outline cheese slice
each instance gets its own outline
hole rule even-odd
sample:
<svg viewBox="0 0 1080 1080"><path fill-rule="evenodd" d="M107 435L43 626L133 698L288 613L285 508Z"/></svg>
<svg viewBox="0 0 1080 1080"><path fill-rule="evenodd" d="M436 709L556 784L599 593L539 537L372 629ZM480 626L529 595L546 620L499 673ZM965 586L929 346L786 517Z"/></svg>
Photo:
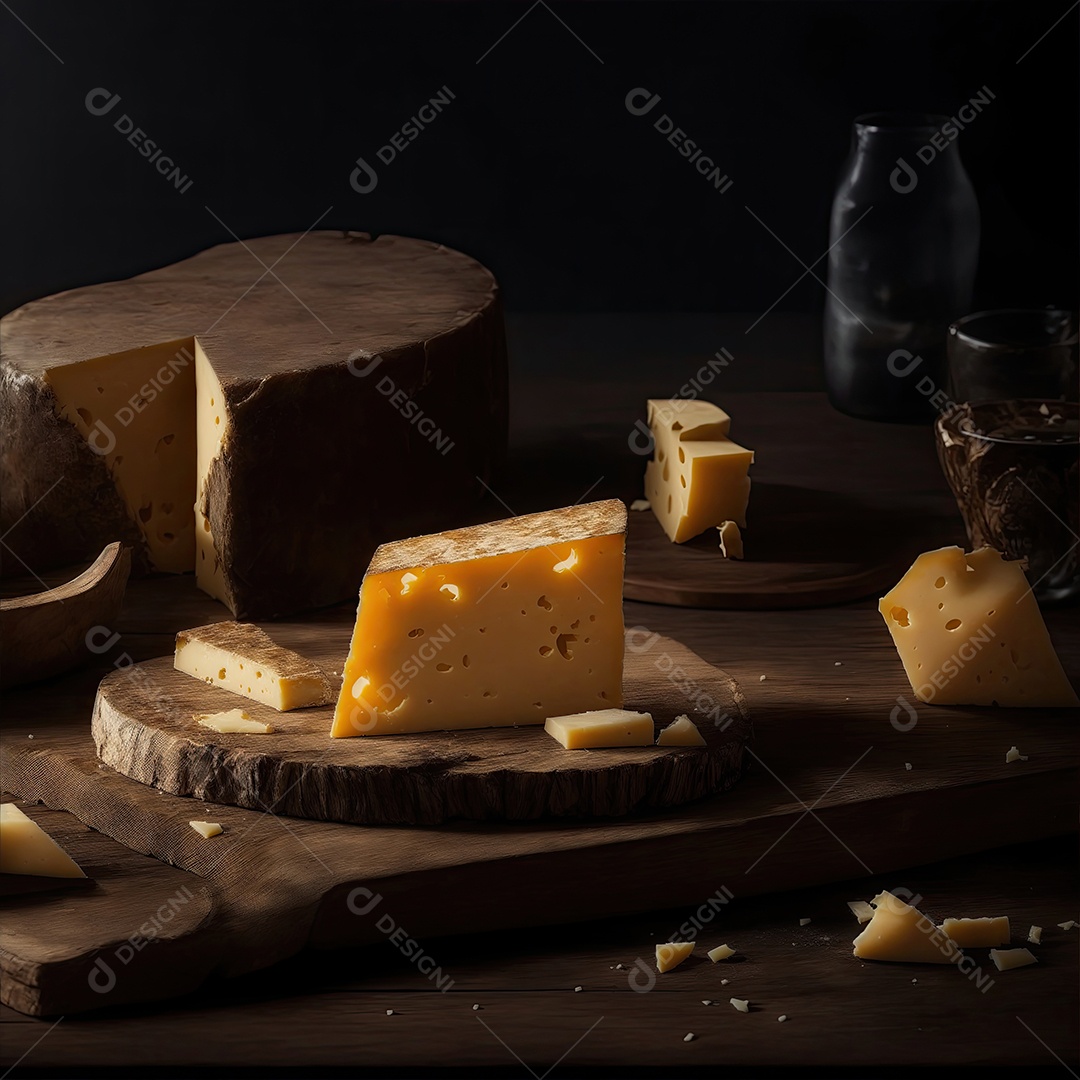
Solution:
<svg viewBox="0 0 1080 1080"><path fill-rule="evenodd" d="M1019 562L1006 562L998 552L986 546L966 555L955 545L921 554L903 578L879 603L879 609L889 629L916 697L926 703L1016 706L1077 706L1080 702L1056 655L1037 604Z"/></svg>
<svg viewBox="0 0 1080 1080"><path fill-rule="evenodd" d="M961 947L991 947L1008 944L1011 934L1008 916L979 918L946 918L941 925L941 930Z"/></svg>
<svg viewBox="0 0 1080 1080"><path fill-rule="evenodd" d="M610 499L392 543L380 546L364 577L353 637L331 732L336 737L545 723L546 717L622 705L623 626L622 587L627 510L622 501Z"/></svg>
<svg viewBox="0 0 1080 1080"><path fill-rule="evenodd" d="M188 822L191 828L204 838L210 838L223 834L223 827L218 823L205 821L193 820Z"/></svg>
<svg viewBox="0 0 1080 1080"><path fill-rule="evenodd" d="M221 733L272 733L275 729L270 725L250 718L246 712L240 709L233 709L213 714L200 714L195 717L199 725Z"/></svg>
<svg viewBox="0 0 1080 1080"><path fill-rule="evenodd" d="M656 741L656 745L687 746L705 746L706 742L697 726L690 719L687 715L681 715L674 721L662 729Z"/></svg>
<svg viewBox="0 0 1080 1080"><path fill-rule="evenodd" d="M327 704L333 699L330 681L317 665L294 652L277 645L259 628L251 624L226 621L179 632L176 636L174 667L207 683L246 697L281 711Z"/></svg>
<svg viewBox="0 0 1080 1080"><path fill-rule="evenodd" d="M654 724L650 714L617 709L608 709L548 718L545 723L545 731L567 749L583 749L628 746L647 746L653 744Z"/></svg>
<svg viewBox="0 0 1080 1080"><path fill-rule="evenodd" d="M950 938L919 910L884 890L872 902L875 909L873 917L853 942L853 955L860 958L884 961L935 963L952 963L956 955L955 943L949 950Z"/></svg>
<svg viewBox="0 0 1080 1080"><path fill-rule="evenodd" d="M727 438L731 420L724 411L708 402L675 400L652 400L648 401L648 420L655 444L654 458L646 464L645 493L653 511L671 540L680 543L729 520L745 528L750 485L748 470L754 459L754 453Z"/></svg>
<svg viewBox="0 0 1080 1080"><path fill-rule="evenodd" d="M683 962L694 952L695 942L671 942L655 945L655 960L658 973L665 973L676 967Z"/></svg>
<svg viewBox="0 0 1080 1080"><path fill-rule="evenodd" d="M1004 971L1038 963L1037 958L1027 948L1014 948L1005 950L991 949L989 954L998 971Z"/></svg>
<svg viewBox="0 0 1080 1080"><path fill-rule="evenodd" d="M736 954L736 950L725 944L723 944L708 951L707 956L714 963L727 959Z"/></svg>
<svg viewBox="0 0 1080 1080"><path fill-rule="evenodd" d="M85 878L85 874L71 858L41 827L13 803L0 804L0 873L29 875L58 878Z"/></svg>
<svg viewBox="0 0 1080 1080"><path fill-rule="evenodd" d="M719 535L719 544L722 555L726 558L743 559L744 555L743 541L740 529L736 522L728 520L718 525Z"/></svg>

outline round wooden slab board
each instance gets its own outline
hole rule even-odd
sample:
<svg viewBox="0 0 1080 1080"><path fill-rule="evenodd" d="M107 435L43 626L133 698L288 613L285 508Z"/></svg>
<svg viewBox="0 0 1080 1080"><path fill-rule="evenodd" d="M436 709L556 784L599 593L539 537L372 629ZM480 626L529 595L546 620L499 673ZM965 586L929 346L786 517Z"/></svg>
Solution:
<svg viewBox="0 0 1080 1080"><path fill-rule="evenodd" d="M177 672L167 656L111 673L100 683L91 728L100 760L126 776L177 795L297 817L365 824L437 824L452 818L518 820L557 817L620 816L637 809L676 806L729 788L746 768L745 746L752 731L745 700L735 680L679 643L639 627L627 631L624 673L624 706L651 713L659 728L685 713L693 718L706 741L706 747L637 747L566 751L539 726L330 739L332 705L282 713ZM276 728L271 734L219 734L198 725L193 716L237 707ZM339 667L347 651L347 636L327 633L327 648L305 650L340 685Z"/></svg>
<svg viewBox="0 0 1080 1080"><path fill-rule="evenodd" d="M626 599L682 606L736 610L768 610L826 606L883 594L897 582L924 546L941 546L941 530L933 531L938 519L910 507L891 508L844 495L781 484L753 483L746 529L742 530L746 559L727 559L720 553L718 531L713 528L683 544L671 543L651 510L629 513L624 590Z"/></svg>

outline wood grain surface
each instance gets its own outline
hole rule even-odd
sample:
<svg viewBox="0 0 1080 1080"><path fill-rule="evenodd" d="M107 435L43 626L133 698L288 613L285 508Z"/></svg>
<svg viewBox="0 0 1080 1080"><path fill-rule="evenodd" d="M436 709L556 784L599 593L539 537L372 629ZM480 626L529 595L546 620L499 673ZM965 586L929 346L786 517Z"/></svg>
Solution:
<svg viewBox="0 0 1080 1080"><path fill-rule="evenodd" d="M751 726L743 694L733 680L673 640L642 632L627 637L623 684L626 707L649 712L659 727L688 712L706 739L706 747L627 747L580 751L565 751L541 726L426 732L400 736L330 739L334 705L283 712L243 699L247 714L274 727L272 734L218 734L198 725L194 717L235 707L242 699L175 670L168 656L112 673L102 682L94 706L92 732L100 760L124 775L177 795L257 809L272 805L276 813L322 820L384 825L437 824L450 819L526 820L552 816L570 817L619 816L638 808L677 806L731 787L745 771ZM321 638L309 635L303 655L331 673L335 701L341 680L337 673L349 648L348 632L331 625ZM668 677L674 670L700 690L691 703Z"/></svg>

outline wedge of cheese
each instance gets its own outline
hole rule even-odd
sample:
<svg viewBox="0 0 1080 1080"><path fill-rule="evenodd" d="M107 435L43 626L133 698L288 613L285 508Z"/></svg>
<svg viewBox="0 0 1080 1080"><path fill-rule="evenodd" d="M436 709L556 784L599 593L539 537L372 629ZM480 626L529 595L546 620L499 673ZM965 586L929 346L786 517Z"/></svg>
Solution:
<svg viewBox="0 0 1080 1080"><path fill-rule="evenodd" d="M917 909L901 900L890 892L883 891L870 902L875 908L873 917L853 942L853 955L862 959L899 962L948 963L955 962L958 948L945 933Z"/></svg>
<svg viewBox="0 0 1080 1080"><path fill-rule="evenodd" d="M568 750L627 746L645 746L653 744L654 724L650 714L618 709L608 709L547 718L544 730Z"/></svg>
<svg viewBox="0 0 1080 1080"><path fill-rule="evenodd" d="M754 453L728 439L730 419L724 411L707 401L648 400L648 422L654 441L654 458L646 464L645 496L657 518L672 541L680 543L729 520L745 528L750 485L748 470L754 459Z"/></svg>
<svg viewBox="0 0 1080 1080"><path fill-rule="evenodd" d="M59 878L85 878L85 874L64 850L34 821L13 803L0 804L0 873L30 875Z"/></svg>
<svg viewBox="0 0 1080 1080"><path fill-rule="evenodd" d="M267 705L281 712L331 703L333 694L331 684L323 671L311 661L274 643L264 631L251 624L227 621L178 632L176 636L174 667L209 684Z"/></svg>
<svg viewBox="0 0 1080 1080"><path fill-rule="evenodd" d="M986 546L967 554L954 545L921 554L898 584L880 600L879 610L889 629L916 697L925 703L1016 706L1077 706L1080 701L1066 676L1052 644L1037 603L1019 562L1006 562L998 552Z"/></svg>
<svg viewBox="0 0 1080 1080"><path fill-rule="evenodd" d="M198 584L242 618L267 618L354 597L364 565L380 541L437 527L475 501L505 449L507 423L506 354L498 287L486 268L441 244L401 237L315 230L223 244L133 278L78 288L31 302L0 319L0 535L36 571L86 560L115 540L132 548L133 571L196 572Z"/></svg>
<svg viewBox="0 0 1080 1080"><path fill-rule="evenodd" d="M627 510L623 502L610 499L387 544L379 548L364 577L353 638L331 732L334 737L544 723L547 717L621 705L623 652L622 584Z"/></svg>
<svg viewBox="0 0 1080 1080"><path fill-rule="evenodd" d="M670 724L663 728L657 737L656 744L663 746L702 746L707 745L699 729L687 715L682 715Z"/></svg>
<svg viewBox="0 0 1080 1080"><path fill-rule="evenodd" d="M694 952L695 942L670 942L661 944L655 945L655 960L658 973L665 973L676 967L683 962Z"/></svg>
<svg viewBox="0 0 1080 1080"><path fill-rule="evenodd" d="M940 927L947 935L961 947L994 947L1008 944L1011 936L1010 924L1007 916L980 918L945 918Z"/></svg>

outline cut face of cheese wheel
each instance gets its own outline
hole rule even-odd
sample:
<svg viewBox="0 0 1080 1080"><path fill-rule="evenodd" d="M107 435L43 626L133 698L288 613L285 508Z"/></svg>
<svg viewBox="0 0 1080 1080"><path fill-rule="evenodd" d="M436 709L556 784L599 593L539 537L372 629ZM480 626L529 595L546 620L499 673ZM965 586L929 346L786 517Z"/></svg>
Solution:
<svg viewBox="0 0 1080 1080"><path fill-rule="evenodd" d="M658 973L665 973L676 967L683 962L694 952L695 942L670 942L661 944L655 945L655 960Z"/></svg>
<svg viewBox="0 0 1080 1080"><path fill-rule="evenodd" d="M647 746L653 743L654 723L650 714L617 709L609 709L547 718L544 730L567 750L627 746Z"/></svg>
<svg viewBox="0 0 1080 1080"><path fill-rule="evenodd" d="M853 955L860 958L884 961L932 963L953 963L957 952L957 945L926 916L891 893L883 890L872 902L875 909L873 917L853 942Z"/></svg>
<svg viewBox="0 0 1080 1080"><path fill-rule="evenodd" d="M706 742L698 728L688 716L682 715L670 724L663 728L657 737L656 744L664 746L705 746Z"/></svg>
<svg viewBox="0 0 1080 1080"><path fill-rule="evenodd" d="M607 500L382 545L369 567L361 589L357 618L331 734L340 737L545 723L546 718L622 705L623 626L622 585L627 510L620 500Z"/></svg>
<svg viewBox="0 0 1080 1080"><path fill-rule="evenodd" d="M59 878L85 878L85 874L71 858L40 826L13 803L0 804L0 873Z"/></svg>
<svg viewBox="0 0 1080 1080"><path fill-rule="evenodd" d="M992 947L1009 943L1011 932L1008 916L978 918L945 918L940 927L959 947Z"/></svg>
<svg viewBox="0 0 1080 1080"><path fill-rule="evenodd" d="M655 443L654 458L646 464L645 495L663 528L672 541L681 543L728 520L745 527L750 484L747 473L755 454L726 438L730 420L724 411L706 402L663 401L649 400L649 425Z"/></svg>
<svg viewBox="0 0 1080 1080"><path fill-rule="evenodd" d="M999 553L985 546L967 555L955 545L921 554L903 578L879 603L879 610L890 631L913 691L920 700L926 703L1016 706L1076 706L1080 703L1058 660L1037 604L1019 562L1005 562Z"/></svg>
<svg viewBox="0 0 1080 1080"><path fill-rule="evenodd" d="M173 667L207 683L282 711L327 704L332 700L332 688L327 677L317 665L294 652L277 645L260 629L254 625L228 621L178 632Z"/></svg>

